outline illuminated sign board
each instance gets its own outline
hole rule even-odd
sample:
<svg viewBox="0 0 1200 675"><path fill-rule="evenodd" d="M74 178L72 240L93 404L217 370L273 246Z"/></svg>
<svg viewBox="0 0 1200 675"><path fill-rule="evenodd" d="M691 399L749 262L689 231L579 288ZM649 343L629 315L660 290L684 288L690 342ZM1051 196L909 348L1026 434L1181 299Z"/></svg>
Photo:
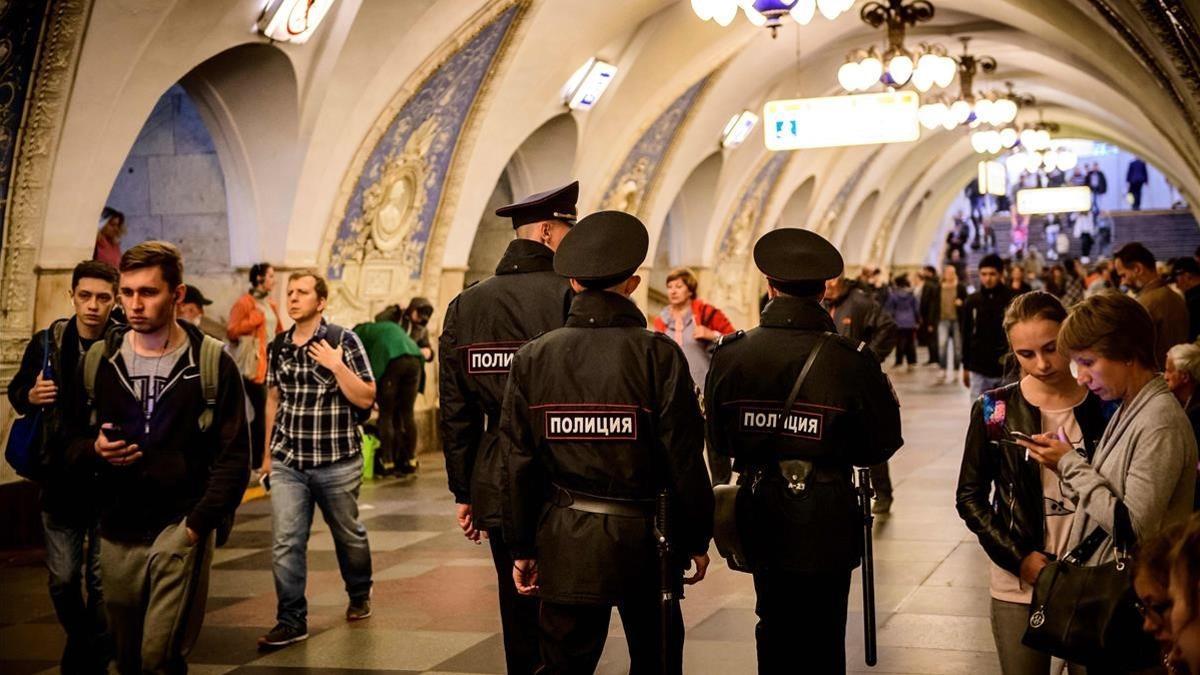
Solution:
<svg viewBox="0 0 1200 675"><path fill-rule="evenodd" d="M1002 163L995 161L983 161L978 163L978 180L981 193L1002 196L1006 194L1006 174L1005 167Z"/></svg>
<svg viewBox="0 0 1200 675"><path fill-rule="evenodd" d="M920 135L920 124L918 119L919 95L911 90L884 93L852 95L818 98L767 101L764 107L764 128L766 148L774 151L917 141Z"/></svg>
<svg viewBox="0 0 1200 675"><path fill-rule="evenodd" d="M570 109L577 110L590 110L596 103L607 88L617 73L617 68L613 65L591 57L582 67L575 72L564 88L564 100Z"/></svg>
<svg viewBox="0 0 1200 675"><path fill-rule="evenodd" d="M1048 214L1057 213L1084 212L1091 209L1092 193L1090 188L1086 186L1072 186L1070 187L1040 188L1022 189L1017 192L1017 212L1022 215Z"/></svg>
<svg viewBox="0 0 1200 675"><path fill-rule="evenodd" d="M262 34L274 41L297 43L305 43L316 30L332 6L334 0L268 0L257 26Z"/></svg>

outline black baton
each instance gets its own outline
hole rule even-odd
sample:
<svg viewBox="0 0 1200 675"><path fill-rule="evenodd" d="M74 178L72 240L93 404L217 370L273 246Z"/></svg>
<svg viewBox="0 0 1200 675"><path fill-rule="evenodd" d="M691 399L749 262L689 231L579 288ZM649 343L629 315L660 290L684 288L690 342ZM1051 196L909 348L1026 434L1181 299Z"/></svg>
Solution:
<svg viewBox="0 0 1200 675"><path fill-rule="evenodd" d="M669 494L665 488L657 494L654 527L654 533L659 557L660 571L660 672L665 675L673 671L669 668L670 658L670 629L676 597L670 541Z"/></svg>
<svg viewBox="0 0 1200 675"><path fill-rule="evenodd" d="M877 662L875 595L873 553L873 528L872 499L874 495L869 468L858 468L858 493L863 525L863 545L862 568L864 639L865 643L865 663L873 668Z"/></svg>

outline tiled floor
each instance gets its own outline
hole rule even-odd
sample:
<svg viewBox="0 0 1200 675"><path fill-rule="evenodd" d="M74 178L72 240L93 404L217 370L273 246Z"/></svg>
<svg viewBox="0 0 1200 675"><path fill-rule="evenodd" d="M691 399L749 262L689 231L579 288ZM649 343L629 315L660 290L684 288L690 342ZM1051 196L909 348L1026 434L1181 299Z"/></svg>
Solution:
<svg viewBox="0 0 1200 675"><path fill-rule="evenodd" d="M362 516L370 533L375 568L374 617L350 626L342 618L346 602L326 526L319 522L309 550L310 641L267 655L255 650L255 638L273 624L275 598L270 567L270 501L262 500L244 505L229 545L217 552L205 626L191 660L194 672L267 674L340 673L363 670L421 673L503 673L494 570L486 547L468 543L457 533L443 471L430 458L416 482L380 481L363 488ZM986 558L954 512L953 493L969 402L962 385L930 386L937 370L924 368L892 375L903 404L905 446L891 463L897 498L892 516L876 521L876 538L879 663L873 670L864 666L859 583L852 587L847 643L851 672L999 674L989 629ZM754 595L750 578L715 562L705 582L689 590L683 609L688 632L685 670L694 673L754 673ZM12 675L53 671L63 640L45 590L45 571L33 560L0 568L0 672ZM603 674L627 672L627 655L616 616L600 670Z"/></svg>

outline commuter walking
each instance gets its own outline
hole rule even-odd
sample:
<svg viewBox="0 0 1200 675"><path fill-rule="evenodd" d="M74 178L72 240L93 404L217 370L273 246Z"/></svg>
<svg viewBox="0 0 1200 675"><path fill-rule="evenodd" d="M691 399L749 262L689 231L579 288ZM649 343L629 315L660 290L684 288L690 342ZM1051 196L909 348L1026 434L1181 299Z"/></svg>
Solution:
<svg viewBox="0 0 1200 675"><path fill-rule="evenodd" d="M372 566L367 531L359 520L357 501L362 478L361 429L375 399L376 387L368 359L359 338L352 332L325 322L322 316L328 299L328 284L315 270L300 270L288 278L286 311L295 324L271 343L268 358L266 425L270 435L261 471L268 476L272 503L273 567L277 597L277 626L257 640L260 648L280 647L307 639L306 558L314 505L319 508L330 529L349 601L345 615L348 622L364 619L371 615Z"/></svg>
<svg viewBox="0 0 1200 675"><path fill-rule="evenodd" d="M948 380L951 364L956 375L962 363L962 334L960 322L963 306L967 297L966 287L959 279L956 267L952 265L946 265L943 270L943 275L940 287L938 334L941 372L938 383L943 384ZM950 361L951 352L954 358Z"/></svg>
<svg viewBox="0 0 1200 675"><path fill-rule="evenodd" d="M906 275L900 275L895 281L895 288L888 296L884 304L884 310L896 323L898 337L894 365L898 368L903 362L907 362L907 370L911 372L917 363L917 333L920 317L917 298L912 293L909 280Z"/></svg>
<svg viewBox="0 0 1200 675"><path fill-rule="evenodd" d="M227 330L227 337L235 347L235 360L243 377L245 390L253 411L251 426L253 458L253 467L261 468L267 431L265 423L266 382L268 366L267 351L268 345L283 329L275 300L269 296L274 291L276 272L269 263L259 263L252 266L249 273L250 290L236 301L231 310Z"/></svg>
<svg viewBox="0 0 1200 675"><path fill-rule="evenodd" d="M964 304L962 313L963 373L963 384L970 389L972 399L978 398L983 392L1001 386L1004 370L1004 358L1008 351L1008 347L1003 328L1004 317L1011 295L1008 290L1000 281L1003 264L998 256L991 254L983 258L979 263L980 289L969 296Z"/></svg>
<svg viewBox="0 0 1200 675"><path fill-rule="evenodd" d="M919 304L921 316L920 329L924 343L928 350L928 359L925 365L933 365L940 364L938 331L941 309L940 305L941 293L941 286L935 267L926 265L921 272L923 282L918 293Z"/></svg>

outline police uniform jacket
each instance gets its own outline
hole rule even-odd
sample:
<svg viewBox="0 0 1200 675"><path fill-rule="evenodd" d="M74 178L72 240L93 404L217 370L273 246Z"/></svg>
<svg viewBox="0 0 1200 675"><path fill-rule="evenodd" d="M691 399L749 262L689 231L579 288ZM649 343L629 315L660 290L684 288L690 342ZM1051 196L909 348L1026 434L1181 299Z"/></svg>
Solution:
<svg viewBox="0 0 1200 675"><path fill-rule="evenodd" d="M652 518L596 514L555 505L555 486L611 500L639 500L651 503L661 487L669 490L672 501L672 542L680 560L707 552L712 531L713 499L703 459L703 423L684 354L670 338L646 329L646 317L631 300L612 292L587 290L575 296L566 325L523 346L513 361L504 401L502 431L508 436L510 511L505 534L515 559L538 559L542 599L560 603L614 604L632 596L651 597L657 592L658 573Z"/></svg>
<svg viewBox="0 0 1200 675"><path fill-rule="evenodd" d="M511 241L497 268L496 275L465 290L449 304L440 341L440 428L450 488L458 503L471 504L476 527L500 527L501 521L500 489L504 471L499 428L500 409L509 363L519 347L532 338L563 325L572 295L568 282L553 271L553 251L539 242L517 239Z"/></svg>
<svg viewBox="0 0 1200 675"><path fill-rule="evenodd" d="M833 571L857 565L860 557L861 524L851 477L851 467L884 463L902 444L898 404L883 372L867 346L836 335L834 323L826 310L815 300L781 295L766 305L759 328L725 337L714 353L705 391L709 447L717 454L731 456L744 481L754 482L754 528L761 528L762 536L743 532L752 549L755 539L770 537L771 546L762 547L760 558L767 567L803 572ZM775 433L775 422L808 356L822 333L832 333L813 365L781 432ZM791 459L810 461L815 468L801 495L787 489L777 462Z"/></svg>

